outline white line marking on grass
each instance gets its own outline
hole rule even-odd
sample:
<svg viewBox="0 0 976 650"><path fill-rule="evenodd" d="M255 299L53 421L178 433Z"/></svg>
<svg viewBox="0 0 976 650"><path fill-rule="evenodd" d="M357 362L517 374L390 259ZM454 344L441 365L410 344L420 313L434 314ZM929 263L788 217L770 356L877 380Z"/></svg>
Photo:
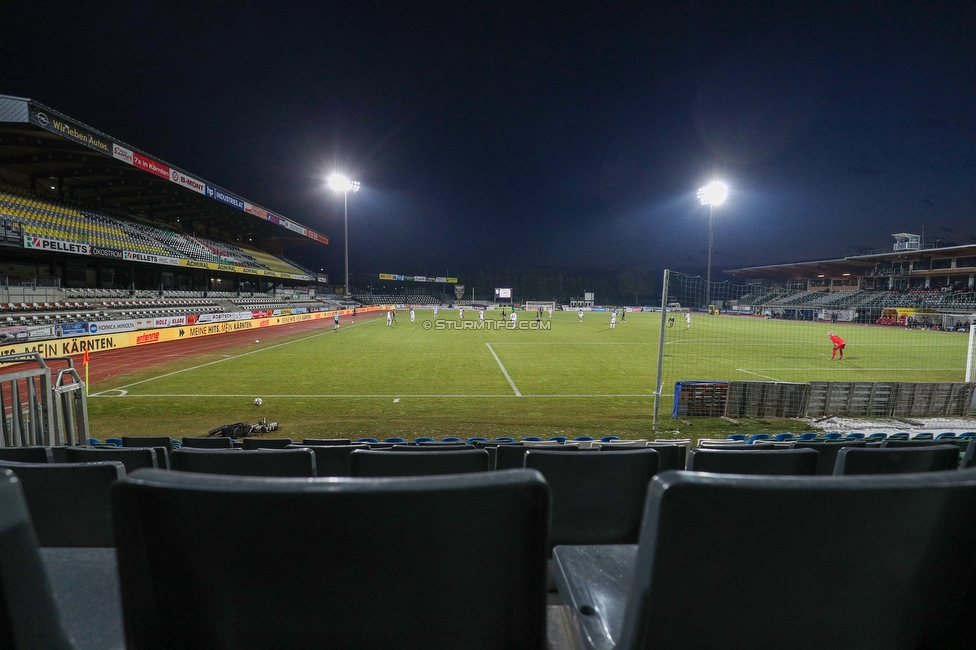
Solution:
<svg viewBox="0 0 976 650"><path fill-rule="evenodd" d="M860 367L837 363L828 367L832 370L861 371L947 371L959 371L964 370L964 366L945 368L911 367ZM808 371L825 370L825 367L778 367L772 368L760 367L755 370L780 371Z"/></svg>
<svg viewBox="0 0 976 650"><path fill-rule="evenodd" d="M486 343L487 346L497 363L513 390L516 396L521 397L521 393L520 392L502 363L497 355L493 349L490 343Z"/></svg>
<svg viewBox="0 0 976 650"><path fill-rule="evenodd" d="M398 403L400 402L400 398L395 398L393 401L393 403Z"/></svg>
<svg viewBox="0 0 976 650"><path fill-rule="evenodd" d="M329 330L296 339L291 341L269 346L232 356L227 357L210 362L164 374L124 385L118 388L108 389L91 394L87 397L98 397L107 392L117 391L141 384L175 375L246 356L257 353L278 348L302 341L318 337L323 335L336 333L339 330ZM347 325L345 329L375 322L382 322L377 318L357 324Z"/></svg>
<svg viewBox="0 0 976 650"><path fill-rule="evenodd" d="M783 381L774 377L753 372L740 368L736 368L737 371L756 376L768 379L772 381L780 382Z"/></svg>
<svg viewBox="0 0 976 650"><path fill-rule="evenodd" d="M504 394L401 394L397 401L402 398L428 398L432 399L471 398L513 398L517 397L528 398L652 398L654 393L608 394L555 394L515 395L506 393ZM262 393L264 399L273 398L299 399L320 398L389 399L393 394L272 394ZM254 396L250 394L126 394L130 398L246 398L250 399ZM111 390L107 390L89 397L116 397L112 395L105 395Z"/></svg>
<svg viewBox="0 0 976 650"><path fill-rule="evenodd" d="M655 344L644 342L574 342L570 341L564 342L549 342L541 341L537 342L531 341L518 342L508 341L503 342L494 342L493 345L655 345Z"/></svg>

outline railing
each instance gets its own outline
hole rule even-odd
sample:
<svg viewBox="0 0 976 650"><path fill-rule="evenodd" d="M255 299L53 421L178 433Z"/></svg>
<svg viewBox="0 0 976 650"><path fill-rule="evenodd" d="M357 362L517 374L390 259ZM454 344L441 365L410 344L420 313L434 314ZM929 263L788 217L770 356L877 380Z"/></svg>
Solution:
<svg viewBox="0 0 976 650"><path fill-rule="evenodd" d="M3 365L25 364L26 368L0 374L0 447L13 447L39 445L54 446L86 444L88 439L88 417L85 385L75 369L71 357L56 357L45 360L37 351L3 356ZM51 376L52 370L46 361L67 361L68 367L58 371L53 384Z"/></svg>

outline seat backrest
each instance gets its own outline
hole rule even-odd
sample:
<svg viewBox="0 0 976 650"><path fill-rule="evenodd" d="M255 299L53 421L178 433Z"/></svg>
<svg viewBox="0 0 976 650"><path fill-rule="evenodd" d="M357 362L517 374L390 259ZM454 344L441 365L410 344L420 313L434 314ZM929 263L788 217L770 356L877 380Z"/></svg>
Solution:
<svg viewBox="0 0 976 650"><path fill-rule="evenodd" d="M244 450L269 449L284 449L293 442L290 438L259 438L245 437L242 440Z"/></svg>
<svg viewBox="0 0 976 650"><path fill-rule="evenodd" d="M315 455L311 447L298 449L218 450L196 449L182 449L174 451L172 455L172 469L176 471L243 476L286 477L307 477L316 476Z"/></svg>
<svg viewBox="0 0 976 650"><path fill-rule="evenodd" d="M219 436L221 437L183 437L182 440L183 447L192 448L221 449L229 449L233 447L233 442L231 438Z"/></svg>
<svg viewBox="0 0 976 650"><path fill-rule="evenodd" d="M302 444L306 446L330 446L347 445L351 444L351 440L346 438L326 439L321 439L307 438L302 440Z"/></svg>
<svg viewBox="0 0 976 650"><path fill-rule="evenodd" d="M960 468L971 468L976 466L976 439L966 439L967 446L960 461Z"/></svg>
<svg viewBox="0 0 976 650"><path fill-rule="evenodd" d="M53 463L54 461L52 449L50 447L36 446L30 446L28 447L8 447L0 448L0 461L9 461L23 463Z"/></svg>
<svg viewBox="0 0 976 650"><path fill-rule="evenodd" d="M699 448L692 451L688 463L688 470L693 471L721 473L777 475L812 475L816 473L818 457L818 452L811 449L781 449L763 450L713 449Z"/></svg>
<svg viewBox="0 0 976 650"><path fill-rule="evenodd" d="M530 449L525 457L525 468L540 471L550 486L553 501L551 533L552 545L563 544L628 544L636 542L641 520L648 482L659 468L659 454L655 449L646 448L609 453L598 451L579 451L575 453Z"/></svg>
<svg viewBox="0 0 976 650"><path fill-rule="evenodd" d="M897 439L889 439L882 442L881 446L884 448L927 448L945 443L937 441L933 439L919 439L914 439L909 440Z"/></svg>
<svg viewBox="0 0 976 650"><path fill-rule="evenodd" d="M396 477L443 474L454 474L490 471L488 452L483 449L477 450L400 452L394 451L354 451L349 457L349 475L361 477Z"/></svg>
<svg viewBox="0 0 976 650"><path fill-rule="evenodd" d="M791 444L791 448L796 449L815 449L819 454L816 473L819 475L832 475L838 452L844 448L853 448L864 447L868 444L862 440L857 441L846 441L842 443L832 442L796 442Z"/></svg>
<svg viewBox="0 0 976 650"><path fill-rule="evenodd" d="M952 444L930 446L923 448L882 448L844 449L838 453L834 474L839 475L874 474L891 474L956 470L959 465L959 448Z"/></svg>
<svg viewBox="0 0 976 650"><path fill-rule="evenodd" d="M804 648L859 649L974 647L945 637L961 631L955 623L968 619L969 601L962 600L974 578L975 517L967 516L976 509L976 472L961 471L890 476L804 477L739 476L670 472L657 475L650 485L636 563L617 648ZM787 616L751 617L735 607L714 607L714 603L757 601L800 604ZM763 562L742 562L742 549L762 549ZM708 610L708 625L686 624ZM819 552L797 554L796 542ZM850 603L872 603L852 615ZM871 549L868 553L846 552L851 549ZM722 543L714 543L719 530Z"/></svg>
<svg viewBox="0 0 976 650"><path fill-rule="evenodd" d="M646 447L654 449L658 452L660 459L660 466L659 471L663 471L671 469L676 470L685 470L687 462L687 449L684 445L664 443L649 443ZM613 449L615 447L605 447L601 450Z"/></svg>
<svg viewBox="0 0 976 650"><path fill-rule="evenodd" d="M391 451L417 452L432 451L450 451L473 450L476 448L472 445L462 444L442 444L424 443L413 445L409 444L395 445L391 448Z"/></svg>
<svg viewBox="0 0 976 650"><path fill-rule="evenodd" d="M330 476L349 476L349 455L356 450L370 450L370 445L364 444L336 445L317 445L309 446L294 444L289 446L288 449L297 448L304 448L312 450L315 455L316 463L316 475L321 477Z"/></svg>
<svg viewBox="0 0 976 650"><path fill-rule="evenodd" d="M106 461L117 461L123 464L127 474L143 468L158 468L157 457L154 448L118 448L114 449L78 447L65 447L65 458L67 463L86 463Z"/></svg>
<svg viewBox="0 0 976 650"><path fill-rule="evenodd" d="M119 461L59 464L49 463L20 463L0 461L0 468L11 469L20 481L40 546L47 547L113 547L114 543L111 512L110 488L113 483L126 475L124 467Z"/></svg>
<svg viewBox="0 0 976 650"><path fill-rule="evenodd" d="M44 567L28 509L18 478L8 469L0 469L0 647L18 650L32 650L38 648L58 650L74 650L74 645L63 631L60 615L52 593L51 584Z"/></svg>
<svg viewBox="0 0 976 650"><path fill-rule="evenodd" d="M114 488L122 601L130 647L364 648L487 649L545 647L547 525L550 492L537 472L519 471L390 479L258 479L143 471L122 481ZM260 549L261 561L244 561L229 549Z"/></svg>
<svg viewBox="0 0 976 650"><path fill-rule="evenodd" d="M123 447L163 447L172 452L174 445L171 437L166 436L131 436L131 437L121 437Z"/></svg>

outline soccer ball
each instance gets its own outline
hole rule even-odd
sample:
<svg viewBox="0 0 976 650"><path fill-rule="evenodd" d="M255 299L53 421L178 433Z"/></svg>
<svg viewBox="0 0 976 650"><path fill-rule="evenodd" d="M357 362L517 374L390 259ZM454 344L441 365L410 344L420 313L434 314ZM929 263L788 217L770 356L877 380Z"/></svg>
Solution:
<svg viewBox="0 0 976 650"><path fill-rule="evenodd" d="M261 398L256 398L254 399L254 403L257 407L258 406L262 405L263 401Z"/></svg>

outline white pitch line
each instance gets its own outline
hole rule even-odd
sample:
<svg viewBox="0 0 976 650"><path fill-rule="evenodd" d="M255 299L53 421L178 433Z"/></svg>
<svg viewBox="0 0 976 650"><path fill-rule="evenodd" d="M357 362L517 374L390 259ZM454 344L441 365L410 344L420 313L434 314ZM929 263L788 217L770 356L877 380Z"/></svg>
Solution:
<svg viewBox="0 0 976 650"><path fill-rule="evenodd" d="M653 345L655 344L644 342L574 342L570 341L562 342L526 341L522 342L506 341L504 342L494 342L495 345Z"/></svg>
<svg viewBox="0 0 976 650"><path fill-rule="evenodd" d="M319 398L386 399L396 396L400 398L425 398L438 399L461 398L513 398L517 397L530 398L652 398L654 393L611 394L538 394L534 395L492 394L405 394L401 393L389 394L272 394L262 393L262 399L274 398L297 399ZM108 389L89 397L115 398L119 397L136 398L253 398L253 393L245 394L139 394L111 395L107 394L119 389Z"/></svg>
<svg viewBox="0 0 976 650"><path fill-rule="evenodd" d="M497 363L513 390L516 396L521 397L521 393L520 392L502 363L497 355L493 349L490 343L486 343L486 344L492 355L495 359Z"/></svg>
<svg viewBox="0 0 976 650"><path fill-rule="evenodd" d="M108 389L91 394L87 397L97 397L102 395L102 393L117 391L141 384L209 366L261 352L281 347L327 334L332 334L339 330L326 330L328 331L322 332L290 341L227 357L210 362L164 374L124 385L116 388ZM380 322L380 319L370 319L359 324L361 325L373 322ZM352 327L360 326L355 324L345 325L345 329Z"/></svg>
<svg viewBox="0 0 976 650"><path fill-rule="evenodd" d="M780 382L783 381L774 377L753 372L740 368L736 368L737 371L756 376L768 379L772 381Z"/></svg>

